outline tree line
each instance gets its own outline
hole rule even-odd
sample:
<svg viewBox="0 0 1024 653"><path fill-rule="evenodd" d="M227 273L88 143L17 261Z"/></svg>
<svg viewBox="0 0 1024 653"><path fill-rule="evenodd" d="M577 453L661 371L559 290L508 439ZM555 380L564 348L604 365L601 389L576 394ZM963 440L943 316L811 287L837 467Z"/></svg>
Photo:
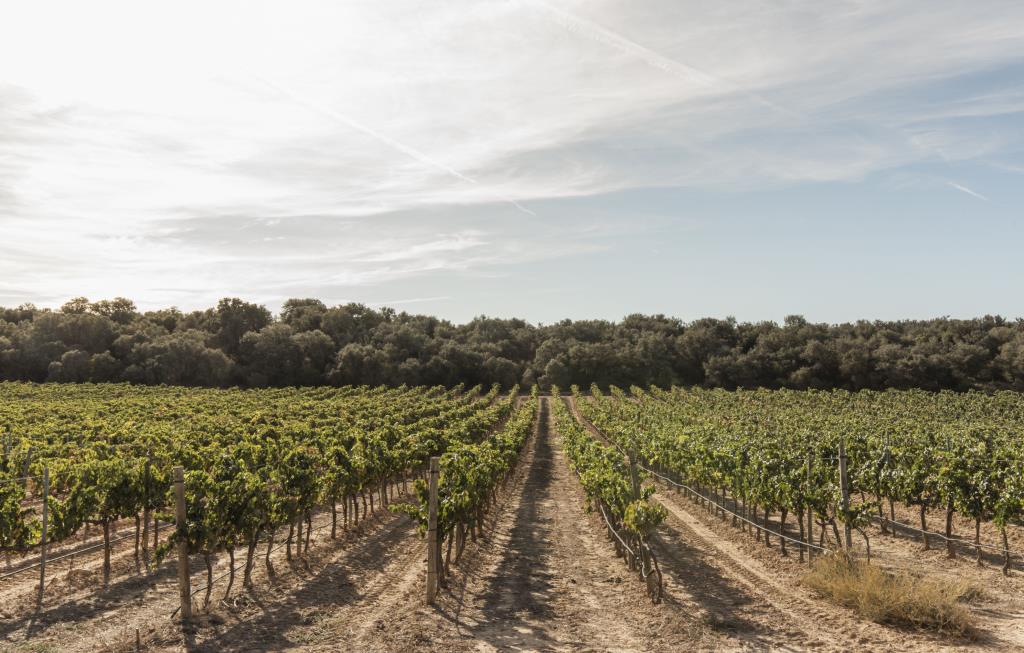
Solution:
<svg viewBox="0 0 1024 653"><path fill-rule="evenodd" d="M873 389L908 388L964 390L1006 388L1024 390L1024 321L992 316L978 318L859 322L840 324L811 323L799 316L786 317L783 324L708 318L687 322L662 315L630 315L617 322L601 320L565 320L549 325L481 316L465 324L353 303L329 307L318 299L289 299L276 317L266 307L236 298L224 298L213 308L185 313L175 308L142 312L127 298L92 302L77 297L55 310L26 305L0 309L0 379L45 382L119 382L197 386L442 385L560 386L696 385L731 389L761 387Z"/></svg>

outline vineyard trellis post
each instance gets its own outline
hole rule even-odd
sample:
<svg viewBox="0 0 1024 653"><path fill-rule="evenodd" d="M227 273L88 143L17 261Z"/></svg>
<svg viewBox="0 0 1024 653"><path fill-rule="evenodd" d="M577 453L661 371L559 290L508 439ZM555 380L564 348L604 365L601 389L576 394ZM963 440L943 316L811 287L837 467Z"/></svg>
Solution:
<svg viewBox="0 0 1024 653"><path fill-rule="evenodd" d="M640 486L636 462L636 450L630 449L628 453L628 464L633 501L638 501L641 495ZM629 566L630 570L635 570L637 562L644 562L635 559L631 556L629 559ZM642 548L637 542L638 551ZM645 571L641 568L641 572Z"/></svg>
<svg viewBox="0 0 1024 653"><path fill-rule="evenodd" d="M814 513L812 501L808 501L807 504L806 526L807 530L807 560L809 564L812 559L813 546L812 545L814 540L813 535ZM813 453L809 450L807 454L806 463L807 487L806 491L808 496L813 486L812 478Z"/></svg>
<svg viewBox="0 0 1024 653"><path fill-rule="evenodd" d="M47 549L48 520L49 472L47 465L43 470L42 482L43 486L42 498L41 519L40 571L39 586L37 604L41 605L45 586L45 572Z"/></svg>
<svg viewBox="0 0 1024 653"><path fill-rule="evenodd" d="M147 459L144 466L144 474L143 479L144 495L142 537L142 554L147 573L150 568L149 538L150 518L151 513L150 504L149 490L151 483L152 454L147 451Z"/></svg>
<svg viewBox="0 0 1024 653"><path fill-rule="evenodd" d="M436 456L430 457L429 474L428 527L427 536L427 574L426 601L428 605L433 604L438 588L439 557L438 524L438 480L440 468L440 458Z"/></svg>
<svg viewBox="0 0 1024 653"><path fill-rule="evenodd" d="M22 483L23 487L27 492L30 478L29 473L34 452L35 452L35 446L31 445L28 449L25 460L23 464L22 475L23 478Z"/></svg>
<svg viewBox="0 0 1024 653"><path fill-rule="evenodd" d="M635 450L630 450L628 453L628 460L630 480L633 500L639 500L640 496L640 487L636 461L636 454Z"/></svg>
<svg viewBox="0 0 1024 653"><path fill-rule="evenodd" d="M845 546L848 551L852 549L852 528L849 522L849 511L850 503L847 473L847 461L845 445L845 438L840 438L839 445L839 468L841 499L841 504L844 517L844 524Z"/></svg>
<svg viewBox="0 0 1024 653"><path fill-rule="evenodd" d="M192 615L190 577L188 556L187 525L187 518L185 501L184 474L182 466L174 466L173 471L178 556L178 575L180 599L180 608L183 621L191 620Z"/></svg>
<svg viewBox="0 0 1024 653"><path fill-rule="evenodd" d="M22 466L22 482L27 492L29 489L29 482L33 478L29 476L29 472L32 468L32 454L36 452L36 445L32 444L29 448L29 452L25 454L25 462Z"/></svg>
<svg viewBox="0 0 1024 653"><path fill-rule="evenodd" d="M891 435L886 432L882 468L883 472L887 470L891 461L891 454L890 450L891 444ZM888 534L887 522L885 519L883 509L883 497L880 490L877 498L879 502L879 514L881 518L880 524L882 533ZM892 531L893 537L896 537L895 527ZM890 499L890 507L892 505Z"/></svg>

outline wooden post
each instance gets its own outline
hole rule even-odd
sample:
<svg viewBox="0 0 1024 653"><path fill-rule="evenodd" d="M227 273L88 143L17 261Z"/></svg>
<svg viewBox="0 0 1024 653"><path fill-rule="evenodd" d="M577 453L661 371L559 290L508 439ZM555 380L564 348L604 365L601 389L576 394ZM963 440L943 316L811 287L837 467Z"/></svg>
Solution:
<svg viewBox="0 0 1024 653"><path fill-rule="evenodd" d="M885 520L883 505L883 497L881 492L879 490L877 498L879 502L879 515L882 520L880 524L882 534L886 534L890 531ZM885 447L883 459L883 469L887 469L891 461L890 446L890 434L887 433L885 439ZM895 530L893 527L893 536L896 536ZM880 483L876 483L877 484L880 490Z"/></svg>
<svg viewBox="0 0 1024 653"><path fill-rule="evenodd" d="M188 556L187 523L183 471L182 466L174 466L173 475L178 543L178 573L180 600L180 608L183 621L191 620L192 616L190 577Z"/></svg>
<svg viewBox="0 0 1024 653"><path fill-rule="evenodd" d="M27 492L28 488L30 467L34 452L35 446L30 446L27 452L25 460L23 464L22 475L23 479L22 481L23 487Z"/></svg>
<svg viewBox="0 0 1024 653"><path fill-rule="evenodd" d="M847 461L845 447L845 439L841 438L839 445L839 466L842 507L845 516L848 512L849 508L849 492L847 474ZM845 548L849 551L852 547L852 529L847 519L844 519Z"/></svg>
<svg viewBox="0 0 1024 653"><path fill-rule="evenodd" d="M636 456L635 452L631 450L628 455L629 471L633 497L634 501L640 499L640 488L636 462Z"/></svg>
<svg viewBox="0 0 1024 653"><path fill-rule="evenodd" d="M636 462L637 456L635 450L630 450L628 455L629 469L633 500L636 501L641 498L641 490ZM630 559L630 570L636 570L638 563L642 574L651 563L647 558L646 552L643 547L641 538L636 537L637 559Z"/></svg>
<svg viewBox="0 0 1024 653"><path fill-rule="evenodd" d="M438 588L438 571L439 554L438 527L438 482L440 467L440 457L434 456L430 458L429 473L428 529L427 534L427 576L426 601L428 605L433 604Z"/></svg>
<svg viewBox="0 0 1024 653"><path fill-rule="evenodd" d="M811 563L813 538L813 509L809 501L807 507L806 527L807 531L806 535L807 539L807 555L808 563ZM808 450L806 464L807 486L808 493L812 487L812 474L813 454Z"/></svg>
<svg viewBox="0 0 1024 653"><path fill-rule="evenodd" d="M150 506L149 508L150 498L148 494L151 483L151 457L148 457L144 469L144 486L145 488L143 514L142 549L143 561L148 572L150 568L149 541Z"/></svg>
<svg viewBox="0 0 1024 653"><path fill-rule="evenodd" d="M45 572L47 549L48 521L48 505L49 483L49 476L48 467L44 467L43 472L43 498L41 517L41 541L40 564L40 572L38 602L40 605L42 600L45 586Z"/></svg>
<svg viewBox="0 0 1024 653"><path fill-rule="evenodd" d="M635 501L639 496L639 484L635 460L635 454L631 449L627 456L633 500ZM633 555L628 558L628 568L632 571L636 570L637 561Z"/></svg>

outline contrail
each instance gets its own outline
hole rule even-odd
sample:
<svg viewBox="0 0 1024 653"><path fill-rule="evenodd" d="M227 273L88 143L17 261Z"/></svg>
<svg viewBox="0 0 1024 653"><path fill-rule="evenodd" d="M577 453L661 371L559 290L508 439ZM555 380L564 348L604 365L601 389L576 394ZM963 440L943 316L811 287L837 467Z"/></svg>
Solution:
<svg viewBox="0 0 1024 653"><path fill-rule="evenodd" d="M386 301L368 302L368 305L373 306L387 306L436 301L450 300L451 296L433 296L429 297L421 297Z"/></svg>
<svg viewBox="0 0 1024 653"><path fill-rule="evenodd" d="M351 128L361 132L379 141L425 165L436 168L461 181L480 186L480 182L417 150L373 129L338 111L309 98L304 97L267 78L259 76L261 81L279 93L306 107L331 118ZM535 212L525 207L515 200L501 195L495 195L501 200L511 204L519 210L532 216L536 216Z"/></svg>
<svg viewBox="0 0 1024 653"><path fill-rule="evenodd" d="M557 17L561 25L570 31L617 49L640 59L649 65L681 78L697 83L708 88L723 87L744 95L783 114L802 119L806 117L790 109L781 106L732 82L677 61L648 48L595 22L550 5L542 0L533 0L534 4Z"/></svg>
<svg viewBox="0 0 1024 653"><path fill-rule="evenodd" d="M950 169L954 168L952 162L943 149L938 146L929 144L920 139L915 135L910 137L910 142L915 146L936 154L940 157L945 164L946 168ZM965 186L946 179L945 183L950 187L984 201L991 202L991 199Z"/></svg>
<svg viewBox="0 0 1024 653"><path fill-rule="evenodd" d="M991 201L989 198L967 187L952 181L947 180L947 184L951 187L955 189L977 198L987 202Z"/></svg>

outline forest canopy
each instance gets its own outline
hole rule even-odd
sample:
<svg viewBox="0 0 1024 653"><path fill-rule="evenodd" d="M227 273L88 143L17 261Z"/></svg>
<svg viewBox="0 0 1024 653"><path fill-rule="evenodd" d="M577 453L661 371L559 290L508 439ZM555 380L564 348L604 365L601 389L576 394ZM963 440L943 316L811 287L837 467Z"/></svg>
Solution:
<svg viewBox="0 0 1024 653"><path fill-rule="evenodd" d="M692 385L729 388L819 388L1024 389L1024 321L992 316L969 319L873 321L839 324L810 323L800 316L788 316L783 324L708 318L687 322L662 315L630 315L617 322L601 320L565 320L549 325L480 316L465 324L353 303L331 307L316 299L289 299L276 316L263 306L234 298L223 298L214 308L186 313L174 308L142 312L127 298L91 302L78 297L55 310L26 305L0 309L0 380L51 382L119 382L199 386L430 385L479 384L568 386Z"/></svg>

